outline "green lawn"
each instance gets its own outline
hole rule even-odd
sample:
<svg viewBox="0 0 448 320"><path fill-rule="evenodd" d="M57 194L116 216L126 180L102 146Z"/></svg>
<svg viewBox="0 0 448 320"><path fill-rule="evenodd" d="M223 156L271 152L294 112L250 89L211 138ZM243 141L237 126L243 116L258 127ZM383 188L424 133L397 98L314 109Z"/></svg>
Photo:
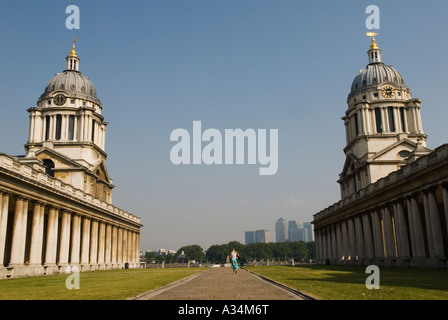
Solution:
<svg viewBox="0 0 448 320"><path fill-rule="evenodd" d="M391 300L434 300L439 299L448 300L448 270L435 270L380 268L380 289L367 289L365 283L367 278L370 274L365 274L365 267L333 266L313 266L288 267L284 266L254 267L246 267L247 269L277 281L320 299L339 300L374 300L378 299ZM205 270L205 268L162 268L158 269L134 269L84 272L79 274L79 282L80 288L69 290L66 286L67 274L52 276L34 277L0 280L0 300L110 300L125 299L165 285Z"/></svg>
<svg viewBox="0 0 448 320"><path fill-rule="evenodd" d="M366 280L370 273L365 273L366 267L342 266L313 266L297 266L293 267L275 266L245 267L247 269L320 299L339 300L436 300L448 300L448 270L414 269L380 268L380 289L367 289Z"/></svg>
<svg viewBox="0 0 448 320"><path fill-rule="evenodd" d="M204 268L161 268L157 269L136 269L83 272L79 273L79 289L67 289L66 285L66 281L69 276L68 274L50 276L32 277L0 280L0 300L108 300L125 299L162 286L189 276L204 270Z"/></svg>

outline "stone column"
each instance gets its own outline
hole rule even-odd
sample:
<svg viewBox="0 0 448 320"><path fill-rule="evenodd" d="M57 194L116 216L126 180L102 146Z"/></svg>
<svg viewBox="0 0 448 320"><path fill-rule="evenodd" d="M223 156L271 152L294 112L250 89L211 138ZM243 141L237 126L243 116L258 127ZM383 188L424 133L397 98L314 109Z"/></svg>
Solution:
<svg viewBox="0 0 448 320"><path fill-rule="evenodd" d="M128 242L127 240L128 248L128 257L129 267L132 267L133 256L132 245L132 231L128 231Z"/></svg>
<svg viewBox="0 0 448 320"><path fill-rule="evenodd" d="M29 263L32 265L42 265L42 253L43 243L44 221L44 207L42 204L35 202L33 210L33 220L31 233L30 252L30 258Z"/></svg>
<svg viewBox="0 0 448 320"><path fill-rule="evenodd" d="M404 213L403 209L402 200L397 200L394 205L394 213L396 228L398 257L400 265L404 267L408 266L407 262L410 258L409 241L408 230Z"/></svg>
<svg viewBox="0 0 448 320"><path fill-rule="evenodd" d="M5 193L0 193L0 269L4 264L4 258L6 242L6 237L7 227L8 217L9 199L9 195Z"/></svg>
<svg viewBox="0 0 448 320"><path fill-rule="evenodd" d="M435 193L436 189L432 188L428 190L428 194L429 214L431 223L431 234L428 236L432 236L433 241L433 253L432 258L443 259L445 258L442 233L441 224L439 216L437 202Z"/></svg>
<svg viewBox="0 0 448 320"><path fill-rule="evenodd" d="M369 265L373 262L374 256L374 252L372 230L370 219L370 213L366 213L362 215L363 223L363 230L365 246L366 259L365 264Z"/></svg>
<svg viewBox="0 0 448 320"><path fill-rule="evenodd" d="M82 236L81 257L81 261L82 269L83 271L88 270L90 270L90 242L91 234L90 236L91 219L83 216L82 221Z"/></svg>
<svg viewBox="0 0 448 320"><path fill-rule="evenodd" d="M98 246L98 263L100 267L100 269L104 269L105 257L105 223L100 221L99 224Z"/></svg>
<svg viewBox="0 0 448 320"><path fill-rule="evenodd" d="M58 219L59 213L57 208L51 207L49 210L47 225L46 243L45 266L50 267L47 272L54 272L53 267L56 263L56 257L58 237Z"/></svg>
<svg viewBox="0 0 448 320"><path fill-rule="evenodd" d="M140 232L136 233L136 245L137 267L140 268L140 233L138 233Z"/></svg>
<svg viewBox="0 0 448 320"><path fill-rule="evenodd" d="M137 244L137 233L135 232L133 232L133 245L134 267L138 268L139 252Z"/></svg>
<svg viewBox="0 0 448 320"><path fill-rule="evenodd" d="M16 201L13 229L13 235L12 239L11 252L10 265L23 265L24 263L27 222L28 201L26 199L19 197Z"/></svg>
<svg viewBox="0 0 448 320"><path fill-rule="evenodd" d="M129 263L128 256L127 236L128 232L127 230L123 230L123 243L122 247L123 253L123 264L128 263Z"/></svg>
<svg viewBox="0 0 448 320"><path fill-rule="evenodd" d="M432 232L431 225L431 220L429 207L428 194L428 190L424 190L423 193L424 213L424 219L426 226L426 235L428 243L429 254L430 258L434 256L434 248L433 237L431 236Z"/></svg>
<svg viewBox="0 0 448 320"><path fill-rule="evenodd" d="M446 225L446 230L448 234L448 183L443 183L442 186L443 204L444 210L444 214Z"/></svg>
<svg viewBox="0 0 448 320"><path fill-rule="evenodd" d="M117 263L121 268L123 265L123 229L119 227L117 231L117 236L118 234L117 241Z"/></svg>
<svg viewBox="0 0 448 320"><path fill-rule="evenodd" d="M411 238L415 242L410 244L412 244L412 256L411 265L416 266L422 266L422 260L426 260L425 248L424 243L423 230L418 203L418 194L414 194L409 197L410 199L410 205L407 209L411 211L409 215L411 224L410 228Z"/></svg>
<svg viewBox="0 0 448 320"><path fill-rule="evenodd" d="M356 239L356 244L358 255L358 259L357 264L362 264L362 262L365 257L365 247L363 231L362 230L363 228L361 220L361 218L358 214L358 216L354 217L355 221Z"/></svg>
<svg viewBox="0 0 448 320"><path fill-rule="evenodd" d="M348 236L347 221L343 221L341 224L342 242L343 251L344 261L347 262L351 258L350 255L349 241Z"/></svg>
<svg viewBox="0 0 448 320"><path fill-rule="evenodd" d="M112 234L111 253L111 262L113 266L113 268L116 268L117 263L117 259L118 237L118 231L116 226L112 226Z"/></svg>
<svg viewBox="0 0 448 320"><path fill-rule="evenodd" d="M80 260L80 256L81 234L81 218L79 215L75 214L73 215L72 224L72 228L70 258L70 264L73 265L79 265Z"/></svg>
<svg viewBox="0 0 448 320"><path fill-rule="evenodd" d="M381 222L379 214L379 208L375 208L371 213L372 225L372 235L373 239L374 249L375 264L378 265L382 265L384 261L384 245L383 241L382 232Z"/></svg>
<svg viewBox="0 0 448 320"><path fill-rule="evenodd" d="M337 251L337 262L341 262L343 259L343 253L342 240L341 227L341 223L336 223L335 226L336 230L336 234L337 246L336 245Z"/></svg>
<svg viewBox="0 0 448 320"><path fill-rule="evenodd" d="M69 252L70 244L70 234L71 216L70 212L64 210L62 213L61 226L60 235L59 258L58 264L61 266L65 266L68 265Z"/></svg>
<svg viewBox="0 0 448 320"><path fill-rule="evenodd" d="M332 249L331 242L332 244L331 237L331 231L330 226L326 226L325 229L326 250L325 264L326 262L330 263L332 260Z"/></svg>
<svg viewBox="0 0 448 320"><path fill-rule="evenodd" d="M415 253L416 243L414 229L413 215L412 212L412 197L408 195L406 196L407 208L407 212L409 224L409 232L411 258Z"/></svg>
<svg viewBox="0 0 448 320"><path fill-rule="evenodd" d="M116 226L112 226L112 237L111 250L110 259L113 267L115 270L117 263L117 252L118 242L117 244L118 236L118 231Z"/></svg>
<svg viewBox="0 0 448 320"><path fill-rule="evenodd" d="M392 214L391 214L389 205L385 205L383 208L383 223L384 233L385 253L385 258L386 258L385 262L390 266L394 264L394 260L396 257L394 234L392 218Z"/></svg>
<svg viewBox="0 0 448 320"><path fill-rule="evenodd" d="M110 268L111 266L111 252L112 232L112 226L109 224L106 225L105 244L105 258L106 268Z"/></svg>
<svg viewBox="0 0 448 320"><path fill-rule="evenodd" d="M325 264L325 242L324 233L322 228L318 228L320 229L316 229L316 238L317 240L317 235L319 235L319 239L320 245L319 244L320 250L320 252L317 258L318 259L317 262L321 264Z"/></svg>
<svg viewBox="0 0 448 320"><path fill-rule="evenodd" d="M90 249L90 259L91 269L95 270L96 268L97 270L97 265L98 259L97 261L98 255L98 221L96 220L92 220L91 223L91 228Z"/></svg>
<svg viewBox="0 0 448 320"><path fill-rule="evenodd" d="M357 248L357 244L355 227L354 218L352 217L353 218L349 218L347 222L348 222L349 241L350 243L349 247L350 247L351 264L353 264L356 262L358 254Z"/></svg>

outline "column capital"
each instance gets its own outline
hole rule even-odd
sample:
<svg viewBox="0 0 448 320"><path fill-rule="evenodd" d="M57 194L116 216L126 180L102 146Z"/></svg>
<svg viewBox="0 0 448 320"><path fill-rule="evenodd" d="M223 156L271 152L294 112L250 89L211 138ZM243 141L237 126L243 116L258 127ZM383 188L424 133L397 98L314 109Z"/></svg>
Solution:
<svg viewBox="0 0 448 320"><path fill-rule="evenodd" d="M30 201L30 199L26 197L21 195L18 195L15 197L19 200L26 201Z"/></svg>
<svg viewBox="0 0 448 320"><path fill-rule="evenodd" d="M427 187L422 191L425 193L434 192L438 187L438 185L433 185L428 187Z"/></svg>

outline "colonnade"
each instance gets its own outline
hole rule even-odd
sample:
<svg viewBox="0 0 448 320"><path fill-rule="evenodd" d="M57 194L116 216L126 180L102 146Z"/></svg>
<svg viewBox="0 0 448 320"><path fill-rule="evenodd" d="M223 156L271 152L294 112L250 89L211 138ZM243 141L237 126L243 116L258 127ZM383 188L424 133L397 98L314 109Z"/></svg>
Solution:
<svg viewBox="0 0 448 320"><path fill-rule="evenodd" d="M33 107L30 111L30 126L28 143L40 143L44 141L64 141L93 142L103 150L105 149L105 134L106 126L99 117L85 111L73 113L49 110L45 113Z"/></svg>
<svg viewBox="0 0 448 320"><path fill-rule="evenodd" d="M315 231L317 262L321 264L343 264L368 265L372 264L389 266L410 267L446 267L448 252L448 183L440 183L383 203L379 203L374 207L328 224L315 227Z"/></svg>
<svg viewBox="0 0 448 320"><path fill-rule="evenodd" d="M120 221L107 220L81 212L71 211L59 206L0 191L0 278L4 277L64 273L67 266L77 266L83 271L104 269L127 268L139 267L139 229Z"/></svg>

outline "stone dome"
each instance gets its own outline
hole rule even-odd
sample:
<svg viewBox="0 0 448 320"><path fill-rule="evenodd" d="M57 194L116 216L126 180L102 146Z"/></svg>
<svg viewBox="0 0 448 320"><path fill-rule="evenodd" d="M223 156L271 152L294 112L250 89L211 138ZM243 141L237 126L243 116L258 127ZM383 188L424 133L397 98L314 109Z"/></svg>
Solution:
<svg viewBox="0 0 448 320"><path fill-rule="evenodd" d="M40 100L50 96L52 92L57 91L64 91L68 93L70 97L88 100L92 102L100 104L100 102L97 96L96 90L89 78L81 74L81 72L73 70L66 70L61 73L57 73L48 83L43 94L41 95Z"/></svg>
<svg viewBox="0 0 448 320"><path fill-rule="evenodd" d="M377 63L372 63L367 65L365 69L360 70L354 79L352 83L350 95L354 95L361 92L371 89L375 89L382 83L388 82L389 83L393 83L400 87L407 87L400 73L396 69L389 65L385 65L382 61Z"/></svg>

